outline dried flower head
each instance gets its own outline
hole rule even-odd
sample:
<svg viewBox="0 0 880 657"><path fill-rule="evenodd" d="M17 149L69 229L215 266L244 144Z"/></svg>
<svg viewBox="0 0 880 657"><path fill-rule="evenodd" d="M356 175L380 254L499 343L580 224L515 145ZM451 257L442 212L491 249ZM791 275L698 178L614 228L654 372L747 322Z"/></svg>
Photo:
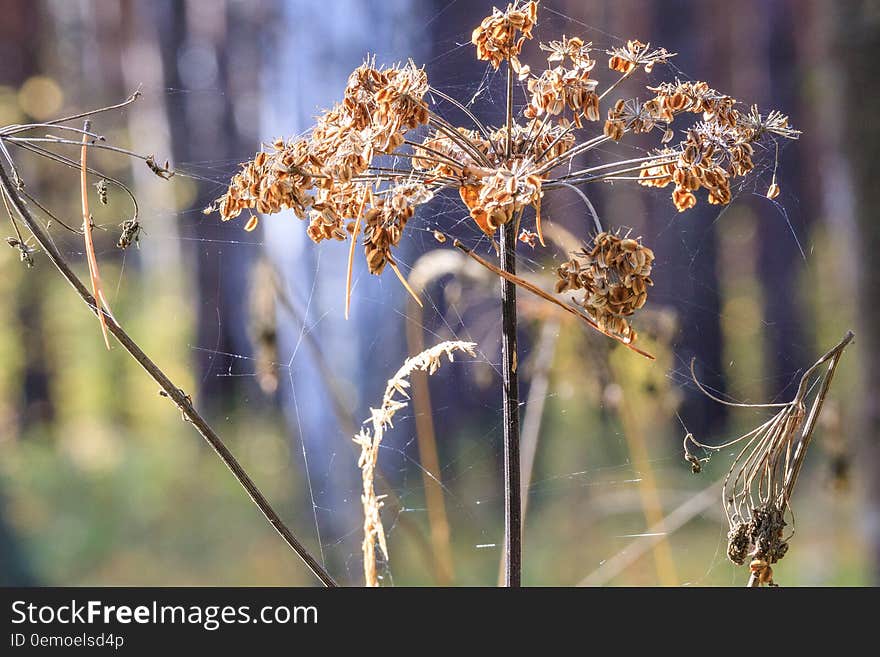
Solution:
<svg viewBox="0 0 880 657"><path fill-rule="evenodd" d="M557 269L556 293L574 290L584 290L584 295L578 303L603 330L619 336L627 342L634 342L636 335L627 318L644 305L647 299L647 288L654 284L650 277L654 258L653 252L638 240L604 232L595 237L591 246L573 254L571 260Z"/></svg>
<svg viewBox="0 0 880 657"><path fill-rule="evenodd" d="M472 42L477 48L477 59L489 61L493 68L498 69L502 62L509 61L517 72L520 68L518 57L525 40L532 38L531 32L536 22L537 10L537 2L531 1L522 4L516 2L509 4L504 11L495 8L490 16L486 17L472 33Z"/></svg>
<svg viewBox="0 0 880 657"><path fill-rule="evenodd" d="M374 200L373 205L365 214L364 240L367 263L371 273L381 274L386 262L394 262L390 249L398 245L407 222L413 216L416 206L430 201L434 194L425 186L416 182L399 184Z"/></svg>
<svg viewBox="0 0 880 657"><path fill-rule="evenodd" d="M547 68L534 73L517 60L537 21L537 2L512 2L505 10L495 9L472 33L477 58L497 69L507 61L508 115L502 126L484 125L468 106L430 86L425 71L412 62L383 68L370 57L350 75L340 101L317 118L314 128L304 138L276 142L244 165L212 207L226 221L247 210L266 215L289 209L308 223L307 233L314 241L362 239L370 273L380 274L388 263L406 286L392 256L417 208L442 191L455 191L475 224L489 237L511 222L535 221L526 231L544 246L541 206L544 195L560 188L576 189L593 215L607 248L619 238L604 229L582 187L598 181L636 181L645 187L672 187L672 202L680 212L694 207L703 195L711 205L731 202L733 181L753 172L756 144L771 145L779 139L796 139L799 134L778 111L763 115L754 106L744 111L735 99L700 81L669 80L647 88L647 100L612 94L627 79L640 72L649 74L675 54L634 40L608 51L610 69L620 75L603 86L597 75L591 44L574 35L540 44L539 49L546 54ZM643 278L622 275L626 283L595 281L594 299L584 306L605 330L623 340L636 336L625 318L636 308L628 306L644 292L625 287ZM579 161L594 149L635 135L644 140L657 134L658 146L640 156L578 166ZM469 126L454 125L436 110L436 103L449 103L470 120ZM521 116L513 112L514 75L524 81L525 101ZM585 129L606 116L601 134ZM256 227L256 215L250 216L247 229ZM651 253L639 245L638 254ZM673 144L676 133L684 138Z"/></svg>
<svg viewBox="0 0 880 657"><path fill-rule="evenodd" d="M786 515L791 513L791 498L817 420L841 355L854 336L849 331L841 342L825 354L803 374L796 395L790 402L781 404L736 404L717 398L700 383L691 365L694 382L705 395L727 406L780 409L773 417L747 433L721 445L711 446L697 441L690 432L684 439L685 458L691 463L700 465L700 460L691 453L689 445L694 445L704 450L717 452L739 444L743 445L725 479L722 491L722 499L729 526L727 555L732 562L739 565L750 564L750 585L774 585L772 565L784 557L789 548L790 535L786 535ZM817 388L808 412L807 397ZM827 369L818 375L820 367L827 363Z"/></svg>
<svg viewBox="0 0 880 657"><path fill-rule="evenodd" d="M665 63L675 53L669 53L663 48L651 50L649 44L645 44L637 40L629 40L624 47L614 48L606 52L610 57L608 63L609 69L628 75L635 71L639 66L644 67L645 73L651 73L656 63Z"/></svg>

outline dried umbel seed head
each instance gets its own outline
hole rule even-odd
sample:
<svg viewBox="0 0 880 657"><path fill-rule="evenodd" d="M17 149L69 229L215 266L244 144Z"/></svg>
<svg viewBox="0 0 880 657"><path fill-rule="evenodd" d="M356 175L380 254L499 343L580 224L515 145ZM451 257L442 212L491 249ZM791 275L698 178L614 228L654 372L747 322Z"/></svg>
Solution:
<svg viewBox="0 0 880 657"><path fill-rule="evenodd" d="M531 31L536 22L537 10L537 2L531 1L522 4L518 2L509 4L503 12L495 7L491 15L485 18L472 34L472 42L477 48L477 59L489 61L493 68L498 69L502 61L509 60L515 71L520 71L518 56L526 39L532 39Z"/></svg>
<svg viewBox="0 0 880 657"><path fill-rule="evenodd" d="M432 192L424 186L416 183L404 183L397 186L387 193L375 198L372 206L364 216L364 244L367 263L370 272L379 275L387 262L394 262L390 249L398 245L407 222L413 216L416 206L430 201L433 196Z"/></svg>
<svg viewBox="0 0 880 657"><path fill-rule="evenodd" d="M428 122L428 107L423 99L428 89L427 74L411 61L405 65L386 68L376 68L372 60L368 60L351 74L344 95L343 105L345 112L351 119L353 129L360 130L369 127L373 136L373 144L378 152L389 153L402 143L402 133Z"/></svg>
<svg viewBox="0 0 880 657"><path fill-rule="evenodd" d="M637 40L629 40L625 47L615 48L605 52L610 56L608 64L610 69L628 75L635 71L639 66L643 66L646 73L651 73L656 63L665 63L673 54L662 48L651 50L649 44L645 44Z"/></svg>
<svg viewBox="0 0 880 657"><path fill-rule="evenodd" d="M667 82L647 89L656 94L653 100L658 108L657 119L669 122L680 112L686 112L702 114L704 121L716 121L728 127L735 127L741 121L739 112L734 109L736 100L709 87L707 83L702 81L682 82L676 79L675 82Z"/></svg>
<svg viewBox="0 0 880 657"><path fill-rule="evenodd" d="M665 149L658 152L656 160L649 161L639 175L639 183L646 186L665 187L671 183L675 185L672 195L673 204L682 212L696 206L697 199L693 192L702 188L708 191L709 204L727 204L732 200L731 179L745 174L753 168L751 158L753 150L750 144L737 141L737 136L724 134L730 130L725 128L720 131L701 123L688 132L687 139L681 144L681 150Z"/></svg>
<svg viewBox="0 0 880 657"><path fill-rule="evenodd" d="M639 240L621 237L612 233L604 232L596 236L591 247L574 254L571 260L558 269L556 293L572 290L584 290L584 297L578 302L601 329L631 342L635 341L636 335L627 318L644 305L647 298L647 288L654 284L650 277L654 258L652 250L642 245Z"/></svg>
<svg viewBox="0 0 880 657"><path fill-rule="evenodd" d="M403 188L414 183L426 192L457 191L475 224L488 236L534 209L534 230L524 233L523 244L544 244L540 207L544 193L565 187L577 190L591 182L637 180L644 186L672 188L672 201L681 212L695 206L701 196L714 205L731 202L731 180L753 171L754 142L798 137L783 114L741 110L733 98L715 91L706 82L677 80L650 87L647 101L620 95L605 99L626 78L667 61L673 54L633 39L607 52L611 69L619 73L601 89L591 44L575 36L539 44L547 59L547 68L536 75L517 60L536 23L538 2L516 0L485 18L472 34L478 57L497 69L506 61L525 84L527 100L520 122L511 111L501 127L483 124L468 105L429 85L425 71L411 62L384 68L369 57L350 74L340 101L316 118L315 126L305 138L277 142L245 163L213 206L226 221L250 209L246 230L257 226L257 213L270 214L289 208L308 223L308 234L315 242L356 238L363 226L369 271L379 274L387 263L407 286L391 255L419 200ZM585 278L569 288L589 290L581 304L589 311L588 324L629 342L635 337L626 317L644 303L653 255L636 241L603 234L602 266L586 277L593 263L573 264L563 280ZM582 166L580 160L608 141L638 135L661 135L656 153ZM598 121L605 115L604 136L583 133L586 121ZM617 266L633 268L633 258L644 258L648 272L616 271ZM604 264L608 249L621 253L619 264ZM467 127L455 125L445 116L467 116ZM433 110L440 103L454 105L454 114ZM681 131L676 122L685 114L695 115ZM600 222L587 195L581 194L601 231ZM349 265L346 296L350 296L352 269ZM675 134L685 135L685 140L672 144ZM508 84L509 95L523 88ZM506 106L517 107L511 95Z"/></svg>
<svg viewBox="0 0 880 657"><path fill-rule="evenodd" d="M474 184L461 187L459 191L463 202L469 207L471 216L484 232L490 236L501 226L511 221L518 212L528 206L539 206L542 195L542 180L539 176L532 174L526 162L517 160L510 167L503 166L483 176Z"/></svg>
<svg viewBox="0 0 880 657"><path fill-rule="evenodd" d="M272 152L258 152L254 159L242 165L240 172L233 177L225 194L216 200L214 205L224 221L235 218L245 209L253 209L264 214L277 213L284 209L293 209L297 217L304 218L313 200L309 194L313 179L309 172L310 156L308 144L302 139L285 143L280 139L275 141Z"/></svg>
<svg viewBox="0 0 880 657"><path fill-rule="evenodd" d="M539 44L540 49L549 53L547 57L548 63L563 62L567 57L574 66L588 66L592 68L596 62L589 57L592 50L592 43L585 43L582 38L576 37L568 38L564 35L562 40Z"/></svg>
<svg viewBox="0 0 880 657"><path fill-rule="evenodd" d="M426 73L412 63L380 69L369 59L350 75L343 100L319 116L308 139L276 140L269 152L260 151L233 177L225 194L216 200L210 210L218 209L223 220L235 218L245 209L253 209L262 214L272 214L291 208L298 217L309 221L307 233L315 243L328 239L345 240L352 231L354 220L364 215L374 182L361 180L376 154L391 152L403 143L404 132L427 123L429 113L424 98L428 88ZM406 212L395 212L393 218L384 197L373 210L369 220L381 217L386 232L376 231L370 270L378 273L383 267L388 246L398 244ZM257 224L253 215L246 228L251 229Z"/></svg>
<svg viewBox="0 0 880 657"><path fill-rule="evenodd" d="M548 63L563 61L567 58L572 62L571 68L561 64L543 71L540 76L529 79L527 87L531 95L530 103L524 112L526 118L533 119L543 115L558 116L566 109L571 110L573 122L577 128L582 127L582 120L599 121L599 97L595 90L598 84L597 80L590 78L590 71L595 67L595 61L589 58L590 46L584 44L580 38L564 39L560 42L555 41L548 44L541 44L541 48L550 52Z"/></svg>

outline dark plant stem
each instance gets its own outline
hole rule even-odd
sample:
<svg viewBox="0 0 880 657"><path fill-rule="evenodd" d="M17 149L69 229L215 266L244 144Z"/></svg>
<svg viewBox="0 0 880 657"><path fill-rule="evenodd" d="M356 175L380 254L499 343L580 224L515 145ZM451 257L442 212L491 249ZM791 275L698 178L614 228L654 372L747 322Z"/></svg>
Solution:
<svg viewBox="0 0 880 657"><path fill-rule="evenodd" d="M172 382L109 314L98 309L95 300L64 258L42 227L32 215L8 176L4 166L0 166L0 185L40 246L61 274L74 289L86 305L98 316L102 311L109 330L133 359L139 363L160 387L164 395L173 400L184 416L215 451L261 512L290 548L298 555L325 586L334 587L338 585L326 570L307 550L284 523L258 488L219 437L194 407L189 396Z"/></svg>
<svg viewBox="0 0 880 657"><path fill-rule="evenodd" d="M505 519L504 584L508 587L517 588L521 587L522 538L519 395L517 369L517 324L516 285L510 280L502 278L502 394L504 455ZM500 228L500 258L502 271L511 274L516 274L516 238L521 212ZM506 129L505 155L508 160L512 154L513 98L513 69L508 60L506 82Z"/></svg>
<svg viewBox="0 0 880 657"><path fill-rule="evenodd" d="M517 368L517 322L516 287L514 283L502 278L502 372L505 505L505 585L509 587L520 587L522 556L521 525L522 513L521 498L519 394ZM510 221L500 229L501 269L515 275L516 221Z"/></svg>

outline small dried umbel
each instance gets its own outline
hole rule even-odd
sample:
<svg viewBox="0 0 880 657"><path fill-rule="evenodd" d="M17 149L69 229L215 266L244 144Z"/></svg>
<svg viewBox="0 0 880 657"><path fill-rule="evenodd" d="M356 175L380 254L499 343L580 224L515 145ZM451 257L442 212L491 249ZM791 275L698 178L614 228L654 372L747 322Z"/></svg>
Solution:
<svg viewBox="0 0 880 657"><path fill-rule="evenodd" d="M531 96L530 103L524 112L525 117L531 119L544 115L557 116L563 113L567 108L571 110L573 123L578 128L584 127L581 120L598 121L600 117L599 108L599 98L596 92L599 80L591 79L590 74L596 62L590 58L591 45L576 37L570 39L563 37L562 41L554 41L549 44L541 44L541 49L550 52L547 58L548 64L562 62L543 71L539 76L530 78L527 86ZM565 61L570 61L570 66L563 65Z"/></svg>
<svg viewBox="0 0 880 657"><path fill-rule="evenodd" d="M640 240L603 232L594 238L592 246L573 254L570 260L557 269L556 293L574 290L584 290L584 295L578 303L599 326L603 330L618 336L627 342L635 341L636 335L627 318L644 305L647 299L647 288L653 285L651 275L654 258L653 251L641 244Z"/></svg>
<svg viewBox="0 0 880 657"><path fill-rule="evenodd" d="M749 586L774 585L772 565L782 559L788 551L791 535L785 533L786 516L791 514L791 497L817 421L841 355L854 336L849 331L841 341L803 374L795 397L790 402L781 404L736 404L717 398L700 384L692 368L693 379L702 392L711 398L728 406L758 408L779 408L775 415L752 431L721 445L711 446L699 442L689 433L684 440L685 457L699 473L700 461L690 450L690 445L715 452L737 445L743 445L725 479L722 491L722 501L729 525L727 557L737 565L750 565ZM811 404L807 401L814 389L815 393ZM819 371L827 363L824 373Z"/></svg>
<svg viewBox="0 0 880 657"><path fill-rule="evenodd" d="M545 246L540 208L545 195L559 189L577 190L603 233L604 229L583 187L597 181L637 181L642 187L671 188L673 205L682 212L694 207L703 193L710 204L730 203L735 180L751 174L757 145L767 152L781 139L796 139L799 135L780 112L761 113L754 107L745 109L732 97L714 90L707 82L671 80L647 88L648 100L613 93L636 74L654 73L675 54L634 39L604 52L613 78L602 85L592 44L577 36L565 36L537 46L546 56L546 69L534 72L518 60L536 25L538 2L514 2L492 12L471 34L477 57L497 70L507 62L506 120L502 126L484 125L468 105L429 85L426 73L412 62L383 68L370 57L350 75L340 101L317 118L314 128L303 138L276 141L240 168L226 191L207 211L219 210L222 220L232 219L245 210L267 215L290 209L308 224L308 234L314 241L362 239L369 272L379 275L388 265L406 286L393 255L418 207L444 191L457 196L480 232L493 239L503 225L534 221L534 226L520 226L516 233L536 236L521 243ZM619 281L612 269L610 279L595 278L583 306L608 334L631 342L636 337L626 318L644 302L649 276L624 273ZM636 135L643 141L657 135L657 147L636 144L643 154L579 164L592 151ZM447 104L469 120L468 126L451 124ZM353 244L347 273L346 308L351 287ZM650 251L640 246L625 258L647 257ZM254 213L245 226L250 230L258 224ZM774 179L771 197L780 193ZM514 85L514 73L523 84Z"/></svg>
<svg viewBox="0 0 880 657"><path fill-rule="evenodd" d="M522 4L517 2L509 4L504 12L496 8L490 16L486 17L472 33L472 42L477 48L477 59L489 61L493 68L498 69L502 62L509 61L515 70L519 72L520 66L518 58L525 40L532 38L531 32L536 22L537 10L537 2L531 1Z"/></svg>
<svg viewBox="0 0 880 657"><path fill-rule="evenodd" d="M428 202L433 194L422 185L411 183L398 185L387 194L377 198L365 216L364 241L367 264L371 273L380 274L387 262L394 262L391 251L399 242L407 222L413 216L416 206Z"/></svg>

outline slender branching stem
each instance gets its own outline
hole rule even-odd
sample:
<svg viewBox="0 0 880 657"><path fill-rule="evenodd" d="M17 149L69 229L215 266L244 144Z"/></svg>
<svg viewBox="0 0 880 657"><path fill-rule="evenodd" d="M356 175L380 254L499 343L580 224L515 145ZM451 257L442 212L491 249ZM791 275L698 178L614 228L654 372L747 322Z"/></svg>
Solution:
<svg viewBox="0 0 880 657"><path fill-rule="evenodd" d="M610 93L617 87L632 75L638 68L634 68L633 70L629 72L624 74L617 80L613 83L598 96L600 102Z"/></svg>
<svg viewBox="0 0 880 657"><path fill-rule="evenodd" d="M3 140L13 144L24 143L42 143L81 146L81 141L50 136L46 137L16 137L0 135ZM141 154L127 149L106 144L94 141L87 141L88 146L92 148L109 151L121 154L137 159L146 161L151 156ZM88 137L92 133L85 131L80 131L84 137Z"/></svg>
<svg viewBox="0 0 880 657"><path fill-rule="evenodd" d="M610 139L604 135L599 135L569 149L562 154L545 163L537 172L538 176L550 171L559 165L572 162L573 158L606 142ZM539 161L544 158L549 149L540 155Z"/></svg>
<svg viewBox="0 0 880 657"><path fill-rule="evenodd" d="M450 103L467 115L485 138L489 140L491 135L487 128L482 123L473 113L472 111L459 101L432 86L429 90L432 94L436 95Z"/></svg>
<svg viewBox="0 0 880 657"><path fill-rule="evenodd" d="M437 115L431 113L431 117L428 124L448 137L472 157L476 161L482 165L491 167L491 163L488 159L485 154L481 153L471 142L460 134L456 128Z"/></svg>
<svg viewBox="0 0 880 657"><path fill-rule="evenodd" d="M517 368L517 324L516 285L506 278L501 281L502 377L502 399L504 452L505 520L504 582L507 587L517 588L521 586L522 549L522 517L521 494L519 394ZM514 276L516 272L516 233L522 210L517 217L503 225L500 231L500 258L501 270ZM505 154L509 160L511 155L513 119L512 97L513 93L513 69L507 61L506 134Z"/></svg>
<svg viewBox="0 0 880 657"><path fill-rule="evenodd" d="M43 228L30 212L7 174L5 167L0 166L0 187L49 259L86 305L96 314L103 312L108 329L134 360L140 364L160 387L163 393L177 405L186 420L190 422L215 451L261 512L291 549L298 555L325 586L333 587L338 585L326 570L309 552L285 524L259 489L220 438L195 408L189 396L172 382L115 320L110 314L102 311L91 294L72 269Z"/></svg>
<svg viewBox="0 0 880 657"><path fill-rule="evenodd" d="M440 164L444 163L449 164L457 168L462 168L465 166L454 159L440 152L425 145L405 139L403 143L424 152L418 155L406 153L402 153L395 151L392 155L397 156L411 158L417 158L423 161L435 164ZM424 153L429 153L435 156L436 160L425 157Z"/></svg>

